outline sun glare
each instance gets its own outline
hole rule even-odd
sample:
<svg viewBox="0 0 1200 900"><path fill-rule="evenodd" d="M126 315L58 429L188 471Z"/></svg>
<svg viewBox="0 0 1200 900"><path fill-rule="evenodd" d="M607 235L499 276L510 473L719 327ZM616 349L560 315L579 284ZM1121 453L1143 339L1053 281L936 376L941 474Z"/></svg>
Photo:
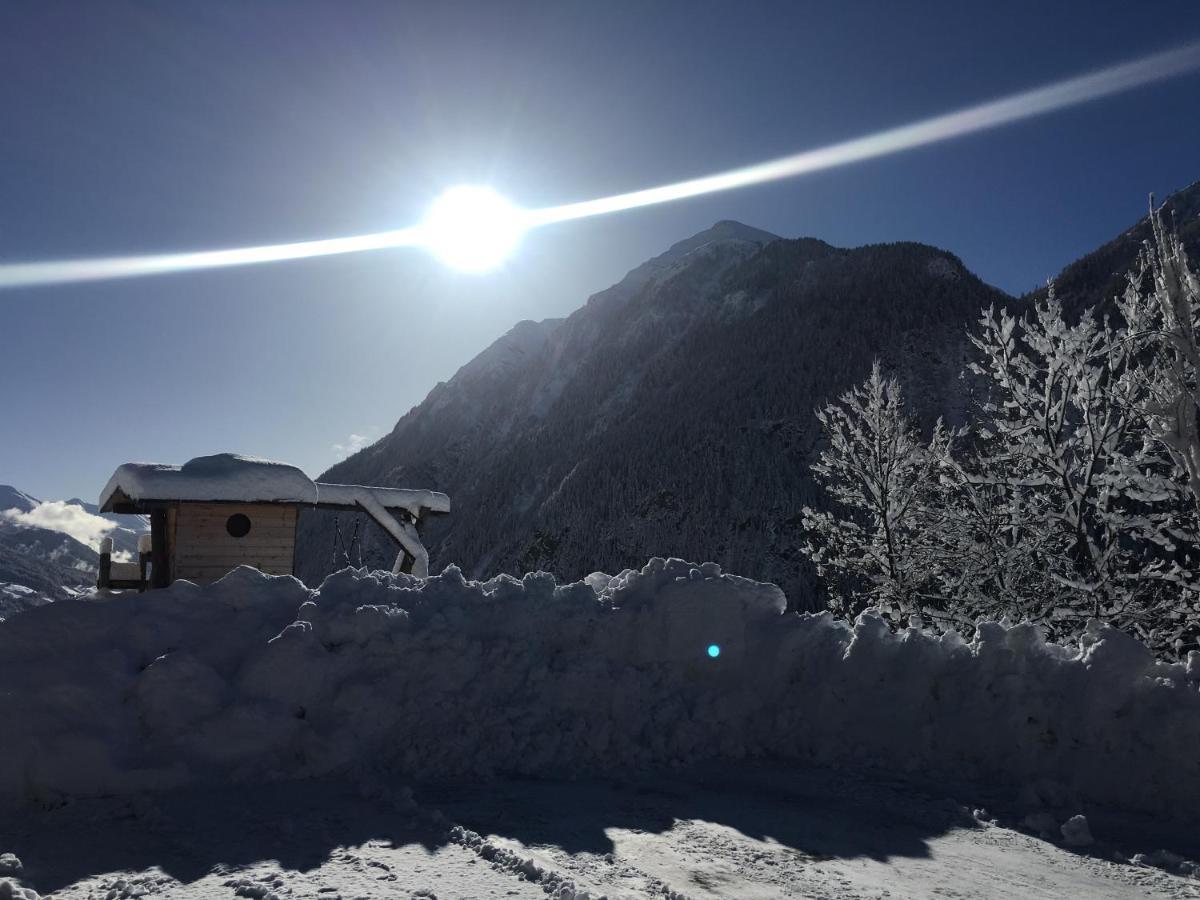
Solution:
<svg viewBox="0 0 1200 900"><path fill-rule="evenodd" d="M434 202L422 227L423 243L442 262L456 269L469 272L483 272L497 267L512 254L526 229L525 213L489 187L464 185L448 189Z"/></svg>

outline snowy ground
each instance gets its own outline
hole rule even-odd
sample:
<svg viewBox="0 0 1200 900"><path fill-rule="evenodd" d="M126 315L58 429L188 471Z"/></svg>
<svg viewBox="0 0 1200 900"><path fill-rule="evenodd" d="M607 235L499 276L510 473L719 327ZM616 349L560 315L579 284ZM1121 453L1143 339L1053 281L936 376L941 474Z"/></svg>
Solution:
<svg viewBox="0 0 1200 900"><path fill-rule="evenodd" d="M79 801L60 808L8 817L0 826L0 851L12 851L24 862L24 885L62 899L155 896L170 898L246 897L313 898L437 897L441 898L583 896L616 898L941 897L1059 898L1200 897L1200 880L1121 860L1175 842L1200 840L1195 834L1155 834L1152 825L1092 817L1097 844L1080 853L1012 827L980 821L960 803L907 786L822 770L715 764L664 775L583 781L512 780L421 789L416 796L376 778L334 779L215 791L188 790L120 799Z"/></svg>

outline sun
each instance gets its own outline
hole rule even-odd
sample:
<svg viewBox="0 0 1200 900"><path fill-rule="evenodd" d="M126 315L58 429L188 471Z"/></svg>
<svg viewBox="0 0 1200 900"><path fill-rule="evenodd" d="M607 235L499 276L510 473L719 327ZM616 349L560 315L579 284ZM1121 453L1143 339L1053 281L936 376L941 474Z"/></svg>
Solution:
<svg viewBox="0 0 1200 900"><path fill-rule="evenodd" d="M437 258L450 267L467 272L483 272L497 267L513 253L526 229L524 212L487 186L462 185L448 189L433 203L422 227L423 243Z"/></svg>

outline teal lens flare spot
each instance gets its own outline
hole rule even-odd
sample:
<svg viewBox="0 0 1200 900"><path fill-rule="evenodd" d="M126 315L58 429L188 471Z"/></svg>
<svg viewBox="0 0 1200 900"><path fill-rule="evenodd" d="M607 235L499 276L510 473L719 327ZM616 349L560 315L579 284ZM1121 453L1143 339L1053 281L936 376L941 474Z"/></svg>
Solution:
<svg viewBox="0 0 1200 900"><path fill-rule="evenodd" d="M715 658L719 657L721 650L720 646L716 644L710 644L707 649L707 653L710 658Z"/></svg>

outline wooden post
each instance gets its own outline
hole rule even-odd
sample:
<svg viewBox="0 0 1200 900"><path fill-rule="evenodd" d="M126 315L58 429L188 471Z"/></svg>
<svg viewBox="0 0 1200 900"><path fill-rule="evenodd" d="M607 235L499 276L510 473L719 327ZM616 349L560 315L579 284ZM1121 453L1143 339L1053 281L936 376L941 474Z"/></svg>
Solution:
<svg viewBox="0 0 1200 900"><path fill-rule="evenodd" d="M171 582L171 574L169 570L169 558L167 540L167 509L163 507L155 507L151 512L151 542L152 588L158 588L167 587Z"/></svg>
<svg viewBox="0 0 1200 900"><path fill-rule="evenodd" d="M99 558L99 570L97 583L97 587L103 589L108 588L111 583L111 556L113 548L113 540L110 538L104 538L101 542Z"/></svg>
<svg viewBox="0 0 1200 900"><path fill-rule="evenodd" d="M415 561L414 557L402 548L401 547L400 554L404 557L399 567L399 572L407 574L411 574Z"/></svg>
<svg viewBox="0 0 1200 900"><path fill-rule="evenodd" d="M147 570L151 560L152 554L152 539L149 535L143 534L138 537L138 551L139 579L140 583L139 592L143 592L148 589L147 574Z"/></svg>
<svg viewBox="0 0 1200 900"><path fill-rule="evenodd" d="M420 539L422 529L420 516L413 516L411 512L404 511L401 516L413 526ZM407 574L411 574L416 561L413 555L405 551L405 558L400 570Z"/></svg>

